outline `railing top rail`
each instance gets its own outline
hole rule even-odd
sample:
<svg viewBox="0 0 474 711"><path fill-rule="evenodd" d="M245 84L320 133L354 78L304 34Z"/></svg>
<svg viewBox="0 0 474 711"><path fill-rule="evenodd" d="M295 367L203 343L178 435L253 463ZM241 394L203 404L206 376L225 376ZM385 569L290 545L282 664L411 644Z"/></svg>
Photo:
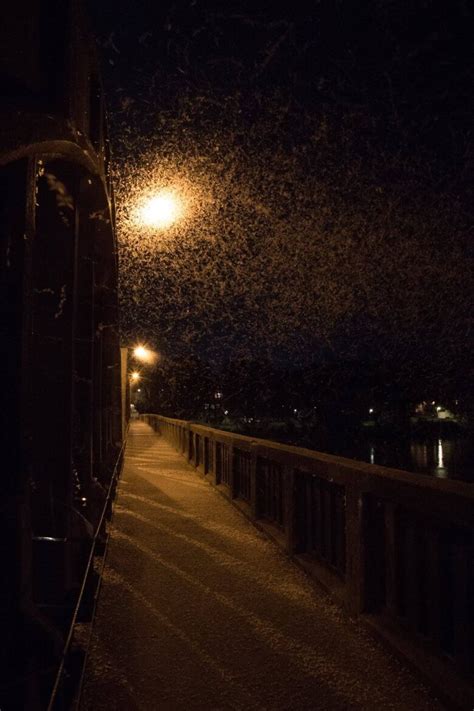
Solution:
<svg viewBox="0 0 474 711"><path fill-rule="evenodd" d="M150 413L146 416L152 416L165 423L183 426L199 434L211 437L218 441L227 442L236 446L242 444L245 449L257 447L260 454L271 457L305 471L318 473L325 477L329 475L336 481L346 482L349 474L353 477L354 483L361 485L364 490L380 494L390 484L405 488L405 484L416 496L415 491L431 492L435 495L444 494L453 497L467 499L471 506L474 502L474 486L467 482L449 479L439 479L428 475L382 466L299 447L225 431L190 421L170 418Z"/></svg>

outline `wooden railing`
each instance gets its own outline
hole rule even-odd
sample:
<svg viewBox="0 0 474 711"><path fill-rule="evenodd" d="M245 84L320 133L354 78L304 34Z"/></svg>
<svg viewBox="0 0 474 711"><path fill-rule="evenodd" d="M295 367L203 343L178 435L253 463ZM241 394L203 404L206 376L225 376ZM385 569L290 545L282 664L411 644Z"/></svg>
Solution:
<svg viewBox="0 0 474 711"><path fill-rule="evenodd" d="M225 432L189 422L152 415L143 415L142 419L152 426L258 525L271 535L291 555L322 583L352 615L363 615L364 620L446 689L449 697L460 707L471 707L474 693L470 680L474 671L474 489L469 483L438 479Z"/></svg>

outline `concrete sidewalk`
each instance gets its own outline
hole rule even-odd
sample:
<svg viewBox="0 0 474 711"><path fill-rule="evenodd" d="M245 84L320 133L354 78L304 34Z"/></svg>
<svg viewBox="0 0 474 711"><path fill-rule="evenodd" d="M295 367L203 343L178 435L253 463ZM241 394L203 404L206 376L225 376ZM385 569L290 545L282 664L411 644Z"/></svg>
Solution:
<svg viewBox="0 0 474 711"><path fill-rule="evenodd" d="M307 577L204 480L154 431L142 422L132 424L116 507L111 538L88 664L81 709L85 710L161 710L262 709L275 710L364 709L435 710L443 708L408 671L328 601Z"/></svg>

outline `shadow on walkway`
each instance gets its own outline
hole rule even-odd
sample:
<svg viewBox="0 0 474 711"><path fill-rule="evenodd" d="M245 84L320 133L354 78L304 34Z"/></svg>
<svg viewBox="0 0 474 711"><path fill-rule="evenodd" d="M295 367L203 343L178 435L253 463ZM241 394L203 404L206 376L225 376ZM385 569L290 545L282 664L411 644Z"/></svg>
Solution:
<svg viewBox="0 0 474 711"><path fill-rule="evenodd" d="M132 424L114 517L113 527L84 686L81 710L157 710L266 709L270 710L363 709L435 710L443 708L410 673L327 600L305 575L204 480L153 430L142 422Z"/></svg>

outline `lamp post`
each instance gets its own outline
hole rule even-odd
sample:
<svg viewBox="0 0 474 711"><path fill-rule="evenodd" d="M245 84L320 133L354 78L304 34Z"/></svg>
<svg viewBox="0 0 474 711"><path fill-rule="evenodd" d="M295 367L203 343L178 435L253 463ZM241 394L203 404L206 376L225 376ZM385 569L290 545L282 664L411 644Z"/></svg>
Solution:
<svg viewBox="0 0 474 711"><path fill-rule="evenodd" d="M129 409L132 410L132 404L135 408L135 402L132 402L132 398L133 388L134 385L138 385L141 379L141 375L138 371L134 371L130 373L129 380Z"/></svg>
<svg viewBox="0 0 474 711"><path fill-rule="evenodd" d="M170 186L150 185L137 200L130 205L131 223L140 240L159 236L165 233L177 223L186 218L189 212L190 202L185 190L180 185ZM129 375L129 364L131 358L147 365L153 365L158 359L158 354L143 345L139 344L135 346L122 346L121 351L121 371L123 435L125 435L129 418L131 382Z"/></svg>

